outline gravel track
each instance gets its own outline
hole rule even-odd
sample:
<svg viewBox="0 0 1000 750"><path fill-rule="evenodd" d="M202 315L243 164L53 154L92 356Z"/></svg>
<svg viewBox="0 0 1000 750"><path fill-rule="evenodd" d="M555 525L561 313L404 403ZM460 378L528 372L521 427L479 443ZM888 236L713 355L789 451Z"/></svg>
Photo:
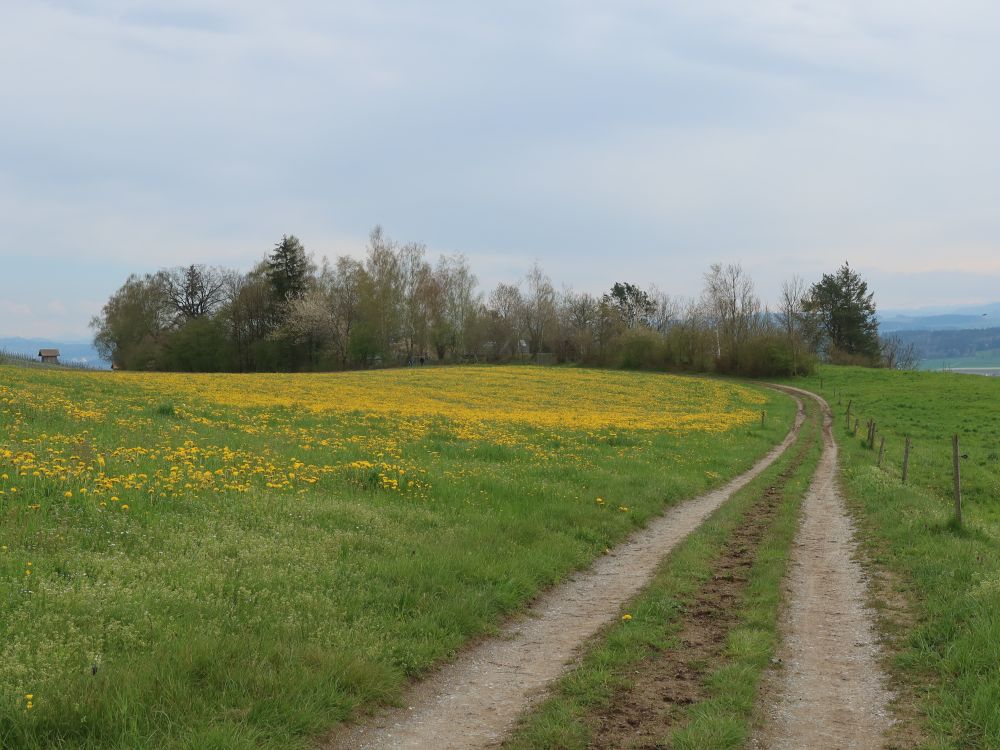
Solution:
<svg viewBox="0 0 1000 750"><path fill-rule="evenodd" d="M853 526L837 485L837 447L832 434L832 415L826 402L816 395L796 389L783 388L790 393L814 398L824 411L824 450L802 509L802 521L794 543L784 589L785 609L782 618L783 644L778 654L781 666L769 676L763 730L755 739L753 746L770 750L824 750L881 748L891 723L888 712L890 696L879 662L879 651L872 613L867 609L865 575L856 558L857 552Z"/></svg>
<svg viewBox="0 0 1000 750"><path fill-rule="evenodd" d="M798 414L789 436L749 470L719 489L674 507L583 571L545 593L521 617L507 624L498 635L479 642L425 680L413 685L404 696L402 707L383 711L354 725L343 725L323 746L329 750L386 750L392 748L451 750L497 747L519 718L543 697L546 687L562 674L582 643L618 615L619 607L646 586L663 558L729 498L773 463L794 441L805 418L800 400Z"/></svg>

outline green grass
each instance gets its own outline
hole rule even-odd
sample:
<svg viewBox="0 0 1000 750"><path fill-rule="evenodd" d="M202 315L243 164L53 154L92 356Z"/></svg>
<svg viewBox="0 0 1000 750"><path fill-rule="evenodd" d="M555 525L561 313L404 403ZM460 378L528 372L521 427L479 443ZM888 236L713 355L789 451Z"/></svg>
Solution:
<svg viewBox="0 0 1000 750"><path fill-rule="evenodd" d="M0 365L0 748L306 748L315 737L358 710L397 699L404 686L524 605L541 590L585 565L671 504L715 486L748 467L784 436L794 415L790 399L767 393L768 420L717 433L608 428L543 428L505 421L502 412L521 405L517 391L493 394L497 409L482 421L321 410L299 405L228 405L193 392L181 375L158 379ZM656 389L662 375L602 374L612 388ZM249 388L275 380L221 376L200 382ZM517 378L541 377L535 368L469 370ZM379 398L380 373L353 376L370 386L373 402ZM338 382L311 375L317 393ZM569 403L594 394L566 393ZM680 390L701 387L691 378Z"/></svg>
<svg viewBox="0 0 1000 750"><path fill-rule="evenodd" d="M841 416L849 398L863 421L858 438L849 434L842 418L836 428L845 487L860 521L859 526L874 563L891 571L912 608L914 622L904 622L906 630L893 648L893 670L905 696L913 695L929 748L976 750L1000 747L1000 466L1000 379L944 373L914 373L827 367L814 376L795 383L823 394ZM956 530L952 524L950 435L957 432L969 457L962 462L965 501L963 530ZM862 444L865 418L875 418L890 447L884 470L875 467L875 454ZM907 434L915 441L910 482L906 487L899 481L902 441Z"/></svg>
<svg viewBox="0 0 1000 750"><path fill-rule="evenodd" d="M551 697L525 718L515 735L504 746L510 750L584 750L592 740L587 719L608 709L618 691L626 690L643 663L662 651L678 647L675 637L687 606L708 579L712 565L735 530L749 520L767 487L777 485L779 475L789 471L776 515L758 547L743 601L738 602L738 622L729 633L723 657L706 676L707 699L685 707L673 707L679 720L677 731L663 739L663 747L710 749L743 747L751 731L757 686L776 647L780 587L798 520L798 510L816 466L821 448L818 409L807 402L810 417L797 442L782 458L724 505L665 559L650 585L624 608L633 619L614 624L593 641L576 666L559 681Z"/></svg>

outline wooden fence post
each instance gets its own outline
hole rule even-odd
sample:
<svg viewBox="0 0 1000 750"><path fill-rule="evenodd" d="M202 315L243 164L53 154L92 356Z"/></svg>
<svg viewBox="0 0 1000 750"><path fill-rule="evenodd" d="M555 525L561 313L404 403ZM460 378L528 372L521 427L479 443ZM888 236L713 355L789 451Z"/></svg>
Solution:
<svg viewBox="0 0 1000 750"><path fill-rule="evenodd" d="M960 528L963 522L962 515L961 478L960 465L960 454L959 435L955 434L952 441L953 447L954 496L955 512L955 521Z"/></svg>
<svg viewBox="0 0 1000 750"><path fill-rule="evenodd" d="M853 430L853 435L856 436L858 431L859 425L859 418L855 418L855 420Z"/></svg>
<svg viewBox="0 0 1000 750"><path fill-rule="evenodd" d="M877 467L881 468L884 456L885 448L885 436L883 435L880 442L880 448L877 463Z"/></svg>
<svg viewBox="0 0 1000 750"><path fill-rule="evenodd" d="M911 444L910 438L906 437L905 441L902 474L902 481L905 485L908 475L908 468Z"/></svg>
<svg viewBox="0 0 1000 750"><path fill-rule="evenodd" d="M847 424L850 428L851 408L854 400L849 400L846 412Z"/></svg>
<svg viewBox="0 0 1000 750"><path fill-rule="evenodd" d="M761 427L763 428L765 425L765 417L766 413L765 410L761 410Z"/></svg>

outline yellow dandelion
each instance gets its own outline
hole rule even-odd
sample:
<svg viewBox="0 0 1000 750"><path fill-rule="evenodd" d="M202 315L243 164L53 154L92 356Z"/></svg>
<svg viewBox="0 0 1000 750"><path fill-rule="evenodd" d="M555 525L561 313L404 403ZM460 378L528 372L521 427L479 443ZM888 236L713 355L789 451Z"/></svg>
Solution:
<svg viewBox="0 0 1000 750"><path fill-rule="evenodd" d="M122 511L126 511L129 509L129 505L127 504L123 504L120 506Z"/></svg>
<svg viewBox="0 0 1000 750"><path fill-rule="evenodd" d="M622 615L621 619L624 621L629 621L633 619L631 614L626 613Z"/></svg>

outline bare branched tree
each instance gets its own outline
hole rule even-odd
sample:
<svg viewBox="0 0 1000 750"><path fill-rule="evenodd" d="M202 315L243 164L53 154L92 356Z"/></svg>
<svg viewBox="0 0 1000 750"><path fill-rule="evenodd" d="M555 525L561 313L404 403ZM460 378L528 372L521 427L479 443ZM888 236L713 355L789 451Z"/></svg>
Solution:
<svg viewBox="0 0 1000 750"><path fill-rule="evenodd" d="M532 267L525 278L524 313L524 327L528 337L529 348L532 354L537 354L543 350L546 334L555 321L556 313L556 293L551 281L536 262Z"/></svg>
<svg viewBox="0 0 1000 750"><path fill-rule="evenodd" d="M176 313L179 322L210 316L214 314L225 300L227 275L223 270L202 265L193 264L186 267L179 267L160 271L158 275L162 284L167 303Z"/></svg>
<svg viewBox="0 0 1000 750"><path fill-rule="evenodd" d="M738 355L739 348L763 325L760 300L755 295L753 283L740 264L713 264L705 275L705 286L703 294L704 306L714 327L717 339L717 356L726 369L731 369Z"/></svg>
<svg viewBox="0 0 1000 750"><path fill-rule="evenodd" d="M804 302L808 291L808 287L803 279L796 275L790 279L783 282L780 290L777 315L778 323L782 328L789 344L793 360L793 374L797 374L799 370L799 365L806 347L806 327L807 323Z"/></svg>
<svg viewBox="0 0 1000 750"><path fill-rule="evenodd" d="M919 354L914 343L904 343L900 335L880 336L881 357L883 366L890 369L907 370L912 370L916 368L919 358Z"/></svg>

